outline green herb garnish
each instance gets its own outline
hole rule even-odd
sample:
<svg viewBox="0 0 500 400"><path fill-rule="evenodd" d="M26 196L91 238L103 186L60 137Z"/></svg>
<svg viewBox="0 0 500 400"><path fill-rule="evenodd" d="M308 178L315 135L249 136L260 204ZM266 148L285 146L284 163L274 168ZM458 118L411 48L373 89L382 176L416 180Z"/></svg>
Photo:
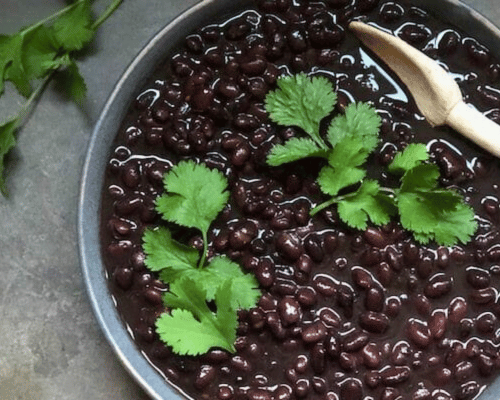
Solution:
<svg viewBox="0 0 500 400"><path fill-rule="evenodd" d="M161 315L156 322L157 331L163 341L172 347L175 353L193 355L205 353L212 347L220 347L233 353L237 324L237 310L254 307L260 295L256 278L252 275L243 273L239 265L224 256L215 256L207 261L208 243L208 232L211 224L228 202L227 181L223 174L216 170L210 170L206 166L189 161L182 161L163 177L166 193L157 199L156 208L166 221L188 228L194 228L200 231L203 239L203 249L201 254L195 249L179 242L172 237L172 232L166 227L146 230L143 236L143 246L146 256L145 263L150 270L158 272L161 280L170 285L170 291L164 295L164 305L172 310Z"/></svg>
<svg viewBox="0 0 500 400"><path fill-rule="evenodd" d="M77 52L81 50L91 42L98 28L117 8L123 0L114 0L98 19L94 21L92 14L92 0L78 0L45 19L27 27L12 35L0 35L0 95L4 93L5 82L10 81L22 96L28 98L17 115L0 124L0 191L3 195L7 194L4 173L6 155L16 146L16 133L25 122L33 105L36 101L50 79L54 78L61 83L61 87L65 88L69 96L78 103L82 102L86 92L86 86L74 58Z"/></svg>
<svg viewBox="0 0 500 400"><path fill-rule="evenodd" d="M437 166L429 162L429 156L425 144L410 144L404 151L397 153L387 171L400 177L400 188L382 188L377 181L367 178L366 161L379 144L380 117L368 103L353 103L347 106L344 114L335 116L328 127L325 140L320 133L320 122L332 113L337 97L330 82L324 77L310 77L303 73L297 75L279 78L277 90L269 92L266 98L266 108L272 120L281 125L293 125L303 129L310 138L294 138L272 148L267 159L268 165L275 166L309 157L322 157L328 162L320 171L317 181L323 193L331 198L311 209L311 216L335 203L342 221L352 228L365 230L369 221L377 226L388 223L392 216L399 214L401 225L413 233L414 238L422 244L435 240L439 245L454 245L459 241L464 243L468 242L477 229L473 208L465 203L461 195L454 190L438 187L439 171Z"/></svg>

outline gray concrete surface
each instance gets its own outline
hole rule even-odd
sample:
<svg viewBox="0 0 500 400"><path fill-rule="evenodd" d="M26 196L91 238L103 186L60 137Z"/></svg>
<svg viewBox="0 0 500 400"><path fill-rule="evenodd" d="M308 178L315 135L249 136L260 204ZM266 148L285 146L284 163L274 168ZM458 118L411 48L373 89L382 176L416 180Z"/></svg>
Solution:
<svg viewBox="0 0 500 400"><path fill-rule="evenodd" d="M125 0L121 7L102 27L90 51L78 62L89 89L84 107L80 108L69 102L52 86L45 92L29 121L18 136L18 146L9 159L8 175L9 199L0 198L0 399L5 400L115 400L146 400L147 396L133 381L114 356L100 331L91 311L82 280L77 252L76 219L79 181L86 148L93 126L108 95L118 77L135 55L153 34L196 0ZM11 33L50 14L64 5L64 0L0 0L0 34ZM500 27L500 0L463 0L496 23ZM0 119L16 111L23 101L9 86L0 101ZM96 0L95 9L102 10L111 0Z"/></svg>

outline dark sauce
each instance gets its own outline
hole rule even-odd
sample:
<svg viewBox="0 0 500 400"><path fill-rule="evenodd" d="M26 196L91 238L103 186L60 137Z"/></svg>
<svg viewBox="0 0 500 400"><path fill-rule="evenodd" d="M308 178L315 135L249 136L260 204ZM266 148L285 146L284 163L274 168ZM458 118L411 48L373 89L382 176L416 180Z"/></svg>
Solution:
<svg viewBox="0 0 500 400"><path fill-rule="evenodd" d="M258 0L255 8L192 33L157 71L146 88L135 98L116 138L108 166L102 201L101 233L103 254L111 291L125 324L143 353L160 374L194 399L229 399L426 400L473 400L498 374L500 367L500 300L499 162L446 127L431 128L422 118L408 92L388 70L345 29L352 18L367 20L393 32L439 61L456 77L467 101L499 123L500 117L500 66L488 49L459 29L446 25L408 1L391 2L374 0L330 0L323 3L281 0ZM281 74L303 72L330 77L339 95L338 113L351 101L371 101L382 117L381 146L369 160L369 174L386 185L391 183L384 170L396 152L413 142L427 143L433 160L441 169L441 185L458 189L475 209L480 228L470 244L445 247L419 245L395 222L383 227L370 227L364 232L353 231L340 222L333 208L311 218L308 211L324 198L314 180L322 164L317 160L307 160L272 169L264 161L272 145L301 134L297 129L279 127L269 121L262 102ZM140 239L145 228L162 223L154 208L154 199L163 192L162 174L182 159L193 159L225 173L230 183L231 199L210 230L209 254L225 254L256 275L263 292L257 308L240 312L235 355L215 349L200 357L177 357L159 340L153 325L163 309L161 296L168 288L145 268ZM201 239L191 232L181 232L192 245L199 245Z"/></svg>

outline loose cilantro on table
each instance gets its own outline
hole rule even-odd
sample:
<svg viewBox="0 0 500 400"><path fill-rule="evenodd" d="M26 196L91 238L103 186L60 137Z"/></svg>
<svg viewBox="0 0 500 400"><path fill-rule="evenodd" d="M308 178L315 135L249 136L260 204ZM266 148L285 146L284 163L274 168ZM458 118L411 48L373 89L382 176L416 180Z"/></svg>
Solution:
<svg viewBox="0 0 500 400"><path fill-rule="evenodd" d="M86 92L86 86L74 59L75 53L81 50L91 42L99 26L116 10L123 0L114 0L95 22L92 13L92 0L78 0L45 19L27 27L12 35L0 35L0 95L4 93L5 82L10 81L21 95L28 99L17 115L0 124L0 192L5 196L7 192L4 173L6 155L16 146L16 133L25 122L31 109L50 79L54 78L60 82L62 87L66 88L69 96L78 103L82 102Z"/></svg>
<svg viewBox="0 0 500 400"><path fill-rule="evenodd" d="M387 224L398 213L402 227L413 233L415 239L423 244L435 241L442 246L468 242L477 229L473 208L466 204L459 193L451 189L438 187L439 171L437 166L429 162L429 156L425 144L411 144L397 154L388 168L388 172L400 177L400 188L382 188L378 182L367 178L366 161L379 144L380 117L368 103L352 103L346 107L343 115L336 115L332 120L323 139L320 130L320 123L333 112L337 97L330 82L326 77L308 77L305 73L283 77L278 80L278 88L268 93L265 104L271 120L281 125L292 125L303 129L310 138L293 138L282 144L275 145L270 151L267 161L270 166L277 166L309 157L320 157L326 159L326 165L320 170L317 181L322 192L331 198L311 209L311 216L336 203L340 219L352 228L365 230L370 220L375 225Z"/></svg>
<svg viewBox="0 0 500 400"><path fill-rule="evenodd" d="M183 160L164 176L165 193L156 200L156 208L165 220L180 226L199 230L203 239L203 248L201 252L174 239L170 228L162 227L145 230L143 237L143 248L146 255L145 263L149 269L158 273L161 280L169 285L169 292L164 295L164 305L171 310L161 315L156 322L157 331L163 341L172 347L174 352L181 354L195 355L204 353L214 346L233 352L237 325L237 310L254 307L260 295L255 277L242 271L239 265L224 256L215 256L207 261L208 243L208 233L210 226L228 202L227 180L220 171L208 169L205 165ZM213 312L211 305L216 308Z"/></svg>

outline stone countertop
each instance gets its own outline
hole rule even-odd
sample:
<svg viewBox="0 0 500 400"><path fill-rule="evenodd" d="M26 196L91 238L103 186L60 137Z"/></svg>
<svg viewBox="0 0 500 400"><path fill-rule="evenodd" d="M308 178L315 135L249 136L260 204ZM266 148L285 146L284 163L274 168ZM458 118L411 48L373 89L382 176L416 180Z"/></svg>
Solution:
<svg viewBox="0 0 500 400"><path fill-rule="evenodd" d="M101 27L90 51L80 57L78 64L88 86L88 97L81 108L69 102L54 85L49 85L27 123L18 136L18 145L8 158L7 183L10 194L8 199L0 198L0 368L0 399L5 400L21 399L26 400L147 400L148 396L131 378L111 351L93 315L82 280L77 249L76 215L80 176L87 146L93 127L106 100L117 79L138 52L157 31L197 0L125 0L115 14ZM66 3L62 0L1 0L0 34L9 34L58 10ZM0 101L0 121L16 112L24 100L8 85ZM495 0L462 0L500 26L500 8ZM110 0L96 0L94 9L101 12Z"/></svg>

